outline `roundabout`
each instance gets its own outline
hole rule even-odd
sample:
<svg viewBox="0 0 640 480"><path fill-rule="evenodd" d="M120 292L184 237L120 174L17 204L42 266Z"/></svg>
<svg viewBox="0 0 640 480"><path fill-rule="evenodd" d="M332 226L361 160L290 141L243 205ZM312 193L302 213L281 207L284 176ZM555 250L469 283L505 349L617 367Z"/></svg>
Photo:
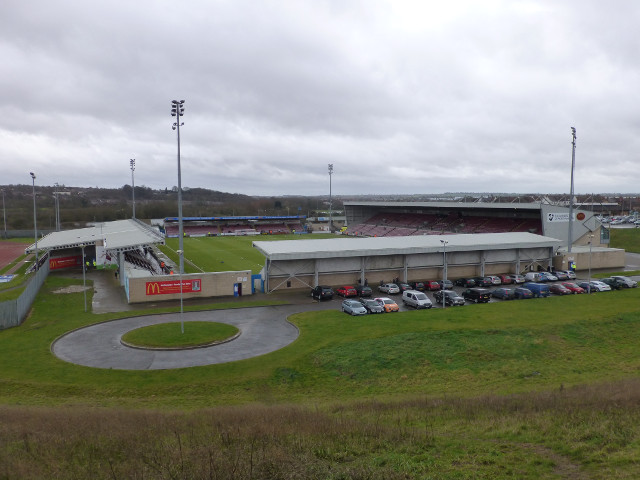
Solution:
<svg viewBox="0 0 640 480"><path fill-rule="evenodd" d="M300 307L288 305L193 312L186 312L181 316L188 330L188 322L214 322L228 324L237 328L240 334L231 341L195 349L164 350L133 348L122 343L122 336L133 330L157 324L180 322L180 314L165 314L134 317L110 321L89 326L68 333L57 339L51 347L52 352L61 360L83 366L108 369L129 370L155 370L184 368L223 363L246 359L276 351L292 343L299 335L298 329L285 319L291 314L300 311Z"/></svg>

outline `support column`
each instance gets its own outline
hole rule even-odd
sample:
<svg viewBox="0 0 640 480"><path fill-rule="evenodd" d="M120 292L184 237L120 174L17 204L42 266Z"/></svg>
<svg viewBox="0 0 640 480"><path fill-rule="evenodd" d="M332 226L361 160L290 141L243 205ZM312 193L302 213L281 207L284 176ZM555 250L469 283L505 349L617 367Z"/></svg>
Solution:
<svg viewBox="0 0 640 480"><path fill-rule="evenodd" d="M365 267L366 261L366 257L362 256L361 259L360 279L360 285L365 285L365 274L366 272Z"/></svg>
<svg viewBox="0 0 640 480"><path fill-rule="evenodd" d="M408 283L408 258L406 254L404 255L403 256L403 279L404 283Z"/></svg>

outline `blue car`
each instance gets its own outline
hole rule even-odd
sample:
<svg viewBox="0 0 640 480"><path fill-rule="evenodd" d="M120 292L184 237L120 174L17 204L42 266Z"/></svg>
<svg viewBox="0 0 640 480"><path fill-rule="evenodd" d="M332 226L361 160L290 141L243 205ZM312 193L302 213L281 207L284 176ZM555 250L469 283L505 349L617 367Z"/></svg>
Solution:
<svg viewBox="0 0 640 480"><path fill-rule="evenodd" d="M492 297L501 299L505 300L509 300L514 298L514 290L509 288L505 288L501 287L502 288L497 288L492 291L491 295Z"/></svg>

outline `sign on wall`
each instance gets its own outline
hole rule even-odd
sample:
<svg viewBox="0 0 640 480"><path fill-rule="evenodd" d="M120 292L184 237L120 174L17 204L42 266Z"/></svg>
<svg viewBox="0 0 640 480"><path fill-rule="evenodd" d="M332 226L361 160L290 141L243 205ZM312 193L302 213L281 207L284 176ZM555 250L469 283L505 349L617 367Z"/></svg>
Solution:
<svg viewBox="0 0 640 480"><path fill-rule="evenodd" d="M76 256L58 257L50 257L49 262L50 270L53 270L78 266L82 266L82 258L81 254Z"/></svg>
<svg viewBox="0 0 640 480"><path fill-rule="evenodd" d="M146 282L146 295L161 295L178 294L181 292L180 279L163 281ZM182 281L182 293L186 293L201 292L201 279L186 279Z"/></svg>

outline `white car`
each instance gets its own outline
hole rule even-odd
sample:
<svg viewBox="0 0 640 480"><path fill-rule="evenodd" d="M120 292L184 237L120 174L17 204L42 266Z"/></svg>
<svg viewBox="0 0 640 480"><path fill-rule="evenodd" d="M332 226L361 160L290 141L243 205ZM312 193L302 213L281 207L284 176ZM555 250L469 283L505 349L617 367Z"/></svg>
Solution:
<svg viewBox="0 0 640 480"><path fill-rule="evenodd" d="M400 293L400 289L399 289L398 285L397 285L393 283L387 283L380 286L379 285L379 290L386 293L391 294L396 294Z"/></svg>
<svg viewBox="0 0 640 480"><path fill-rule="evenodd" d="M557 281L558 279L558 277L548 272L540 272L540 275L546 278L546 281Z"/></svg>
<svg viewBox="0 0 640 480"><path fill-rule="evenodd" d="M486 277L486 278L490 279L493 285L501 285L502 283L501 279L498 276L490 275Z"/></svg>

